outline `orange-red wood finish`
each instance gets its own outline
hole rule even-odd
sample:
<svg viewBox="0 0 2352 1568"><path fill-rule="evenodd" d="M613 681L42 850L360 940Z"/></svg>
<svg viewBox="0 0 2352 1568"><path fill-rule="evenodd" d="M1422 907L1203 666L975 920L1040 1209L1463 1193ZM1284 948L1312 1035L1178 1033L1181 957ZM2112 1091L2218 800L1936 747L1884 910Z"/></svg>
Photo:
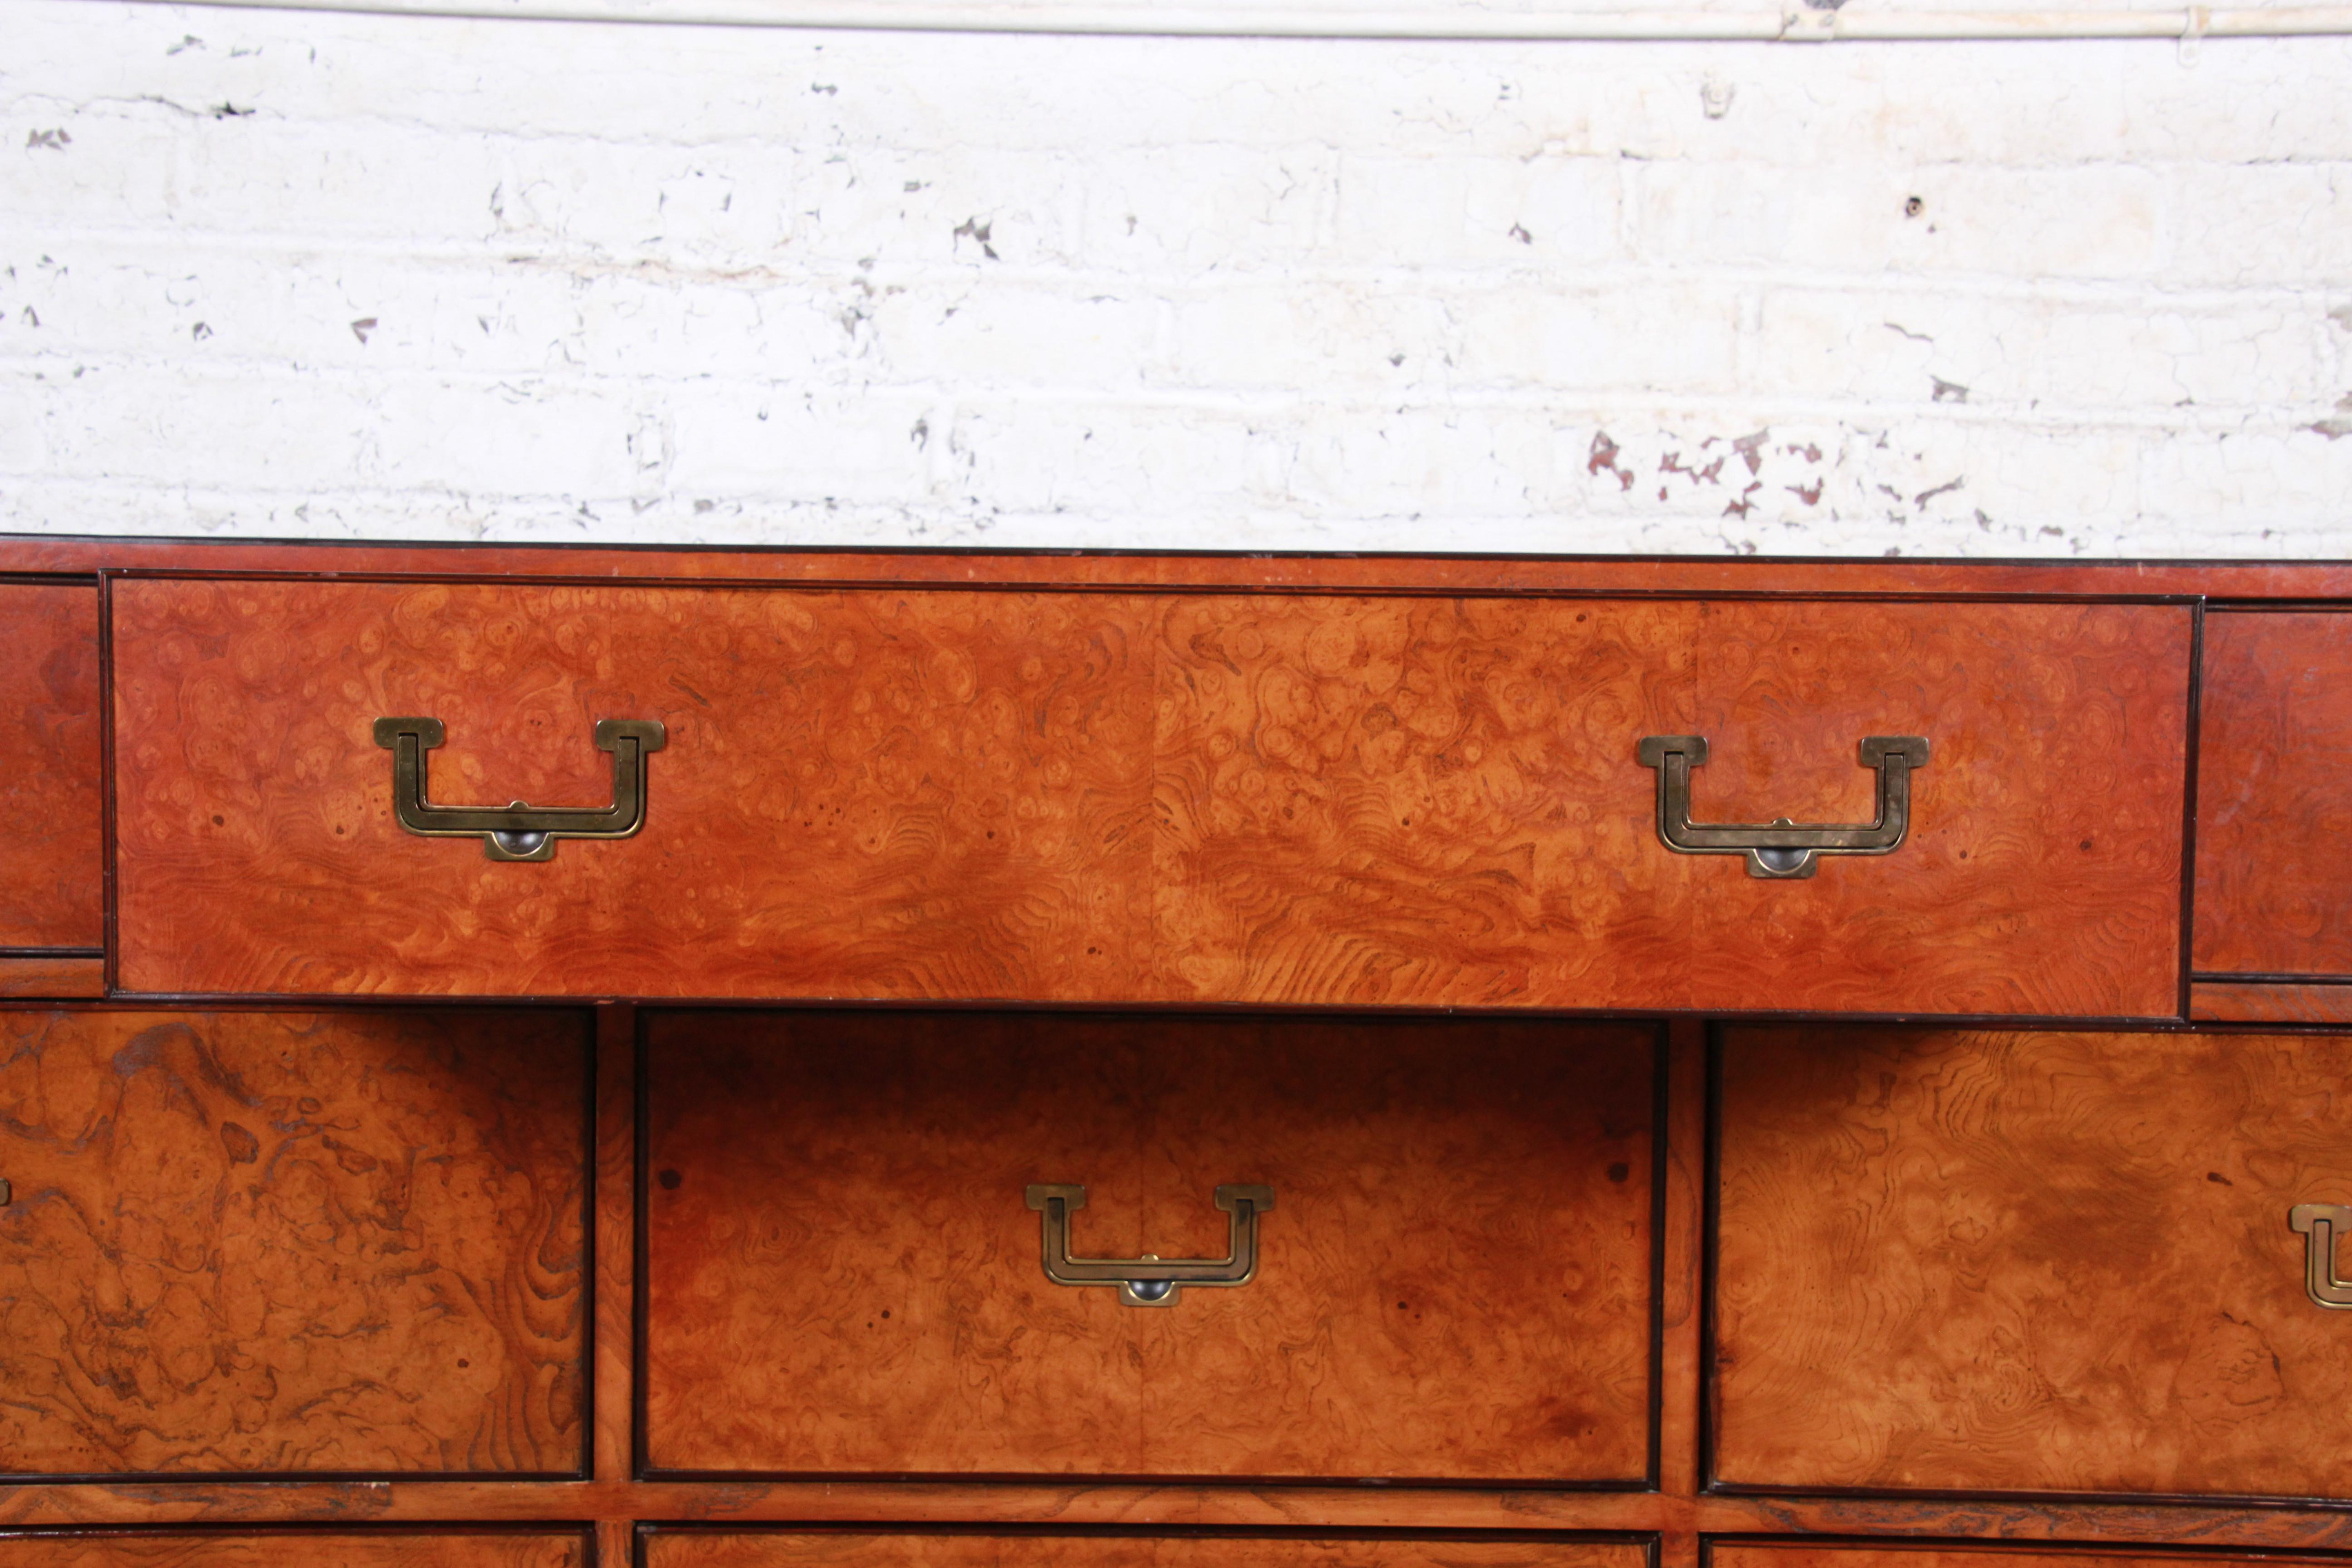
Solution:
<svg viewBox="0 0 2352 1568"><path fill-rule="evenodd" d="M2306 1025L2352 1025L2352 984L2338 982L2270 982L2197 981L2191 984L2190 1016L2197 1021Z"/></svg>
<svg viewBox="0 0 2352 1568"><path fill-rule="evenodd" d="M1364 1531L1438 1530L1664 1534L1660 1560L1671 1563L1676 1538L1757 1532L1803 1537L1869 1535L2178 1546L2187 1542L2268 1552L2352 1550L2352 1513L2336 1505L2195 1504L2170 1500L1703 1493L1696 1497L1647 1491L1368 1486L884 1480L705 1481L658 1479L608 1482L406 1479L362 1482L180 1482L165 1485L25 1483L0 1488L0 1529L64 1520L225 1524L319 1521L521 1522L582 1519L792 1524L1026 1527L1089 1525L1120 1529Z"/></svg>
<svg viewBox="0 0 2352 1568"><path fill-rule="evenodd" d="M625 1004L608 1004L596 1008L596 1165L593 1193L595 1366L593 1373L592 1473L598 1481L625 1479L633 1470L634 1360L636 1336L635 1313L636 1119L635 1023L634 1009Z"/></svg>
<svg viewBox="0 0 2352 1568"><path fill-rule="evenodd" d="M1994 1543L1918 1546L1906 1544L1778 1542L1743 1541L1716 1543L1707 1553L1708 1568L2189 1568L2194 1565L2263 1564L2295 1563L2298 1559L2211 1551L2185 1553L2150 1553L2083 1548L2037 1550ZM2333 1560L2322 1557L2300 1559L2315 1568Z"/></svg>
<svg viewBox="0 0 2352 1568"><path fill-rule="evenodd" d="M1074 595L788 594L531 587L154 582L118 590L121 984L131 991L680 994L1108 998L1148 991L1149 685L1134 638L1137 602ZM648 827L625 842L564 842L548 864L492 864L478 841L414 837L392 820L390 756L371 741L375 718L407 713L444 719L449 743L430 754L432 790L441 803L595 805L612 798L612 759L590 743L600 718L659 719L668 745L650 758Z"/></svg>
<svg viewBox="0 0 2352 1568"><path fill-rule="evenodd" d="M2352 612L2214 613L2207 617L2200 725L2194 969L2200 972L2288 975L2352 975Z"/></svg>
<svg viewBox="0 0 2352 1568"><path fill-rule="evenodd" d="M118 711L118 740L147 738L146 826L126 818L124 848L144 831L161 859L126 855L131 882L162 865L150 896L133 896L125 977L139 984L459 994L671 994L1142 1003L1181 1009L1223 1001L1717 1010L1787 1006L1884 1011L2167 1015L2177 1003L2179 865L2106 857L2126 846L2179 843L2180 791L2153 737L2185 729L2187 611L2178 605L1995 602L1987 595L2210 594L2299 604L2279 624L2341 623L2309 607L2352 597L2352 566L1246 557L856 552L696 552L0 540L0 569L80 574L29 587L91 606L85 646L95 649L98 571L278 574L299 616L272 626L254 584L117 580L110 594L168 605L138 625L117 621L117 647L137 661L158 631L175 662L143 689L168 701ZM198 1523L183 1538L191 1563L270 1562L289 1537L253 1529L293 1521L593 1521L608 1564L625 1561L636 1521L705 1521L785 1526L781 1535L655 1530L645 1542L656 1563L666 1552L887 1554L890 1520L945 1543L1031 1560L1054 1524L1113 1527L1091 1537L1055 1537L1081 1556L1109 1549L1352 1562L1317 1553L1343 1532L1548 1530L1639 1538L1657 1568L1697 1568L1711 1534L1969 1537L2138 1545L2108 1560L2154 1565L2147 1545L2352 1550L2352 1510L2267 1504L2260 1497L2306 1485L2293 1474L2313 1443L2352 1449L2323 1411L2280 1426L2252 1352L2225 1364L2200 1328L2165 1315L2166 1294L2237 1315L2277 1354L2289 1405L2311 1384L2305 1352L2251 1310L2234 1263L2168 1182L2226 1201L2232 1189L2150 1157L2118 1128L2138 1117L2158 1153L2205 1134L2159 1123L2161 1096L2133 1079L2128 1094L2097 1075L2106 1069L2063 1056L2069 1036L2021 1044L2122 1107L2111 1116L2067 1115L2094 1161L1954 1110L1929 1118L1962 1129L1953 1146L1860 1182L1830 1243L1897 1236L1916 1261L1875 1300L1958 1289L1951 1330L1912 1334L1926 1361L1945 1363L1989 1320L2025 1348L1997 1338L1982 1362L2012 1372L2021 1361L2073 1403L2020 1382L2015 1428L2002 1426L2001 1390L1987 1393L1976 1361L1925 1394L1874 1372L1859 1395L1787 1401L1791 1442L1856 1409L1985 1434L2011 1464L1964 1458L1928 1481L1808 1481L1861 1495L1710 1492L1698 1489L1702 1029L1677 1019L1666 1111L1656 1350L1601 1347L1636 1376L1654 1353L1659 1386L1633 1423L1656 1420L1658 1490L1578 1490L1547 1484L1363 1487L1309 1455L1287 1485L1235 1484L1259 1472L1192 1472L1171 1482L1149 1468L1180 1462L1133 1447L1110 1479L1030 1464L1012 1480L953 1469L950 1479L634 1479L634 1019L626 1004L600 1010L593 1480L469 1479L409 1458L383 1461L383 1481L324 1479L318 1467L268 1483L226 1479L203 1458L142 1458L165 1468L162 1481L50 1479L0 1484L0 1520L13 1524L107 1521ZM428 844L392 833L393 854L416 858L380 876L343 858L360 801L380 828L389 760L371 744L367 722L446 699L451 744L436 754L436 795L446 801L591 803L605 798L608 760L587 745L588 727L611 697L667 702L672 747L655 758L647 837L628 847L567 844L549 867L496 868L471 843ZM1715 756L1696 783L1701 817L1867 815L1870 775L1853 764L1859 734L1905 730L1929 734L1913 840L1893 858L1828 862L1811 884L1750 884L1735 861L1669 860L1650 829L1653 780L1631 757L1631 736L1696 729L1711 734ZM2210 812L2240 763L2272 767L2242 823L2249 842L2314 819L2315 796L2273 763L2305 739L2311 663L2240 658L2255 616L2218 609L2210 617L2204 784ZM2074 1276L2016 1287L2011 1260L1960 1237L1930 1234L1948 1168L1972 1215L2013 1178L2023 1219L2060 1211L2088 1237L2131 1247L2135 1215L2154 1213L2136 1246L2155 1278L2137 1299L2103 1277L2074 1304ZM1223 1217L1206 1204L1215 1174L1139 1133L1104 1155L1095 1202L1077 1217L1081 1244L1217 1250ZM2235 981L2198 980L2191 1013L2242 1027L2352 1023L2336 993L2347 971L2231 960ZM702 1152L705 1164L746 1162L752 1173L730 1211L757 1261L744 1276L781 1277L787 1262L756 1244L774 1209L751 1200L793 1158L771 1159L759 1139L839 1143L787 1094L739 1150ZM729 1366L706 1345L698 1386L747 1394L792 1413L762 1371L793 1357L844 1427L873 1389L806 1350L753 1345ZM859 1345L856 1282L793 1281L761 1295L723 1286L691 1302L706 1340L716 1315L800 1309L819 1341ZM2249 940L2311 934L2278 913L2294 879L2270 877L2252 859L2212 886L2214 828L2206 824L2200 945L2233 910ZM0 994L94 992L103 983L99 959L0 941ZM1286 1363L1321 1354L1335 1369L1305 1403L1418 1408L1385 1363L1360 1396L1349 1373L1285 1308ZM2201 1501L2160 1501L2212 1429L2215 1464L2240 1477L2270 1433L2287 1464L2252 1489L2214 1490ZM2158 1409L2141 1449L2174 1478L2097 1501L2082 1476L2114 1458L2116 1427ZM729 1393L699 1430L691 1386L655 1363L653 1437L710 1436L743 1416ZM1019 681L1023 658L1071 642L1071 627L1087 623L1118 634L1035 705ZM2130 1384L2126 1370L2085 1395L2079 1349L2110 1318L2137 1336L2114 1360L2162 1371L2163 1400ZM828 837L740 804L778 781L879 831L856 843L848 826ZM512 1109L447 1100L445 1139L474 1172L477 1146L517 1147ZM2299 1142L2241 1115L2248 1171L2217 1166L2242 1194L2275 1145L2307 1175L2342 1173ZM2240 1096L2236 1050L2279 1057L2274 1039L2221 1038L2216 1055L2174 1063L2177 1082ZM1182 1417L1167 1388L1196 1373L1162 1363L1157 1394L1138 1370L1095 1381L1114 1384L1134 1426ZM1640 1550L1586 1541L1480 1539L1445 1561L1533 1562L1535 1555ZM1013 1239L993 1243L1047 1304L1110 1293L1047 1288L1036 1273L1034 1215L1012 1215ZM1866 1151L1812 1166L1785 1213L1819 1215ZM667 606L794 602L811 612L797 641L764 643L761 613ZM682 822L679 785L716 757L733 771L695 807L700 839L657 841ZM2300 1238L2286 1231L2281 1193L2264 1191L2282 1283L2300 1307ZM493 1185L509 1199L518 1182L545 1194L580 1151L523 1157ZM697 1166L648 1172L649 1221L697 1190ZM1124 1026L1163 1031L1150 1057L1181 1078L1198 1019ZM1853 1134L1918 1154L1920 1128L1853 1122L1854 1079L1840 1111ZM1838 1377L1885 1343L1852 1325L1817 1360ZM1221 1359L1252 1351L1213 1346L1202 1363L1228 1388L1216 1421L1249 1421L1255 1388L1234 1393ZM1119 1312L1176 1322L1198 1306L1230 1311L1269 1285L1194 1292L1172 1313ZM1863 1554L1956 1560L1846 1568L1981 1568L1948 1546L1886 1545ZM1348 1540L1332 1549L1385 1562L1408 1550L1454 1551L1439 1539ZM366 1534L343 1558L427 1563L412 1539ZM2325 1130L2339 1096L2310 1074L2280 1082ZM986 1055L1047 1047L991 1035L966 1018L951 1047ZM1392 1447L1453 1454L1476 1447L1403 1421ZM1852 1303L1836 1290L1882 1284L1866 1247L1828 1297L1832 1320ZM752 1061L709 1097L736 1092L757 1125L763 1068ZM21 1211L31 1156L0 1137L0 1177L14 1176ZM270 1432L315 1437L307 1405L267 1417ZM260 724L211 725L206 706L225 693ZM349 1339L297 1329L287 1343L350 1356ZM103 1323L109 1354L150 1329L149 1319ZM566 1340L566 1396L576 1410L585 1346ZM0 1404L16 1388L16 1341L0 1337ZM1284 1177L1282 1206L1266 1217L1271 1250L1304 1178ZM831 680L809 650L839 651L846 626L848 672ZM936 1241L898 1218L887 1237L916 1255ZM1853 1462L1852 1423L1829 1434L1832 1467ZM205 834L241 832L235 866L219 862ZM0 1272L25 1263L0 1209ZM430 1394L419 1420L439 1431L459 1414ZM552 1445L551 1469L583 1458L582 1434ZM1894 610L1853 596L1958 595ZM1825 605L1732 601L1786 595L1848 596ZM935 614L943 601L989 599L1012 609ZM651 852L643 874L611 875L614 855ZM2333 1043L2298 1043L2294 1061L2325 1067ZM1361 1439L1363 1422L1327 1436L1322 1459ZM303 1254L320 1278L340 1281L353 1265ZM1051 1312L1017 1342L1031 1347L1076 1309ZM415 1435L394 1421L374 1436L404 1454ZM1616 748L1622 777L1591 767L1585 752ZM321 1310L310 1283L280 1290L299 1310ZM803 1197L789 1211L814 1235L824 1220ZM320 582L320 574L413 574L407 581ZM552 1297L584 1320L572 1272ZM2232 689L2254 691L2251 720L2232 720ZM1546 789L1569 791L1548 817L1528 803ZM2031 1555L2044 1568L2092 1553L2053 1549ZM981 709L1009 700L1018 717L1008 730ZM477 1279L479 1246L443 1271ZM988 837L1009 816L1024 826L1011 846ZM1133 1536L1188 1526L1237 1536ZM565 1536L551 1560L575 1562L581 1534ZM1286 1259L1290 1278L1323 1263L1318 1254ZM2035 796L2035 773L2076 781ZM1619 845L1664 865L1608 860ZM1539 1178L1566 1156L1519 1160ZM1003 1385L1010 1361L986 1363L981 1376ZM65 947L97 944L95 916ZM790 1419L770 1419L765 1432L800 1440ZM318 721L349 700L358 723ZM537 1069L519 1069L499 1096L518 1092ZM131 1130L176 1160L181 1144ZM950 1389L944 1403L969 1409L970 1387ZM1776 1090L1792 1118L1802 1087ZM1188 1150L1215 1153L1208 1134L1183 1140ZM654 1056L656 1090L676 1057ZM1492 1330L1525 1333L1527 1310ZM2064 1179L2035 1186L2031 1172L2050 1167ZM465 1227L511 1244L497 1223ZM163 1205L145 1196L131 1206L151 1216Z"/></svg>
<svg viewBox="0 0 2352 1568"><path fill-rule="evenodd" d="M1675 1019L1666 1028L1667 1069L1664 1077L1665 1149L1660 1208L1661 1277L1658 1491L1674 1497L1694 1497L1701 1490L1702 1399L1705 1321L1701 1310L1707 1173L1705 1167L1709 1058L1706 1026L1696 1019ZM1685 1560L1696 1551L1696 1541L1669 1542L1682 1548Z"/></svg>
<svg viewBox="0 0 2352 1568"><path fill-rule="evenodd" d="M1640 1485L1647 1468L1651 1373L1654 1028L1532 1023L1119 1018L1077 1016L705 1013L654 1016L647 1057L646 1460L656 1471L1404 1478ZM1057 1286L1044 1277L1029 1183L1085 1184L1073 1245L1087 1256L1223 1257L1229 1221L1210 1204L1220 1184L1270 1184L1257 1278L1237 1289L1190 1288L1170 1307L1124 1307L1111 1288Z"/></svg>
<svg viewBox="0 0 2352 1568"><path fill-rule="evenodd" d="M2178 911L2189 628L2187 613L2168 606L1292 598L1174 600L1161 632L1154 903L1162 972L1176 996L1259 1001L1742 1010L2168 1015L2178 1010ZM1812 880L1751 879L1737 858L1670 854L1656 838L1655 775L1634 760L1642 735L1704 733L1713 756L1694 780L1695 814L1712 821L1870 821L1875 775L1856 764L1866 734L1927 734L1935 761L1914 777L1911 837L1885 858L1825 860Z"/></svg>
<svg viewBox="0 0 2352 1568"><path fill-rule="evenodd" d="M94 584L0 584L0 948L98 948L102 939L101 745L99 596Z"/></svg>
<svg viewBox="0 0 2352 1568"><path fill-rule="evenodd" d="M34 953L0 956L0 997L77 998L102 996L105 993L104 965L102 957L50 953Z"/></svg>
<svg viewBox="0 0 2352 1568"><path fill-rule="evenodd" d="M15 573L174 573L612 581L795 584L841 587L929 584L1307 592L1392 591L1441 594L1904 595L2208 595L2236 600L2352 599L2352 563L1914 560L1896 558L1434 555L948 550L709 549L610 546L427 545L347 542L250 542L18 536L0 539L0 571Z"/></svg>
<svg viewBox="0 0 2352 1568"><path fill-rule="evenodd" d="M2189 615L2173 606L867 593L153 581L118 588L121 984L130 992L434 993L1869 1011L2161 1016L2175 1013ZM490 864L472 842L411 837L391 820L389 758L370 739L375 717L406 712L446 721L434 788L442 801L599 802L610 789L609 761L587 743L598 718L659 718L671 740L651 762L650 824L635 840L563 845L548 865ZM1912 839L1891 857L1828 862L1811 881L1758 882L1734 858L1673 856L1655 840L1654 778L1634 757L1642 735L1706 732L1716 750L1696 789L1709 818L1867 820L1875 776L1854 761L1864 734L1927 733L1936 760L1915 778Z"/></svg>
<svg viewBox="0 0 2352 1568"><path fill-rule="evenodd" d="M1738 1487L2352 1498L2352 1317L2314 1305L2305 1292L2305 1240L2286 1222L2297 1202L2352 1203L2352 1038L2304 1037L1909 1032L1880 1027L1729 1030L1722 1045L1715 1385L1717 1479Z"/></svg>
<svg viewBox="0 0 2352 1568"><path fill-rule="evenodd" d="M199 1013L100 1010L0 1011L0 1169L13 1191L0 1215L0 1465L8 1473L574 1472L581 1462L584 1033L578 1016L533 1013Z"/></svg>
<svg viewBox="0 0 2352 1568"><path fill-rule="evenodd" d="M47 1532L0 1535L0 1568L315 1568L323 1563L338 1568L590 1568L583 1537L577 1532L384 1531L343 1530L257 1532Z"/></svg>
<svg viewBox="0 0 2352 1568"><path fill-rule="evenodd" d="M1270 1537L967 1531L950 1532L655 1530L645 1540L646 1568L1644 1568L1647 1555L1640 1542L1517 1537L1481 1540L1410 1535L1370 1538L1304 1534Z"/></svg>

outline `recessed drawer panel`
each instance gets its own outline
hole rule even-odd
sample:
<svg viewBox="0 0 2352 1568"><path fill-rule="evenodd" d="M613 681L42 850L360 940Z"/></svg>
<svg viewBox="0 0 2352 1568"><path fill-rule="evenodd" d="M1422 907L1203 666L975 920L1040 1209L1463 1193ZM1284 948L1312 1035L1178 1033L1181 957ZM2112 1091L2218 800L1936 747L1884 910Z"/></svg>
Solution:
<svg viewBox="0 0 2352 1568"><path fill-rule="evenodd" d="M2189 612L2176 605L1358 598L146 581L117 592L121 981L130 991L460 994L1809 1010L2177 1016ZM573 808L562 819L498 809L514 800ZM625 836L572 839L531 822Z"/></svg>
<svg viewBox="0 0 2352 1568"><path fill-rule="evenodd" d="M2215 1017L2274 1017L2280 976L2352 980L2352 613L2216 612L2207 616L2200 724L2194 967L2201 973L2273 978L2200 986L2199 1013ZM2325 994L2305 986L2318 1016L2336 1022L2352 1014L2352 990L2327 1007Z"/></svg>
<svg viewBox="0 0 2352 1568"><path fill-rule="evenodd" d="M535 1529L478 1530L424 1528L327 1529L301 1527L249 1531L146 1530L101 1528L0 1533L0 1568L312 1568L326 1563L340 1568L585 1568L593 1561L584 1532Z"/></svg>
<svg viewBox="0 0 2352 1568"><path fill-rule="evenodd" d="M1646 1027L1507 1022L1165 1019L1070 1016L681 1013L649 1020L646 1084L645 1429L647 1464L661 1474L1389 1478L1640 1484L1647 1472L1654 1300L1654 1031Z"/></svg>
<svg viewBox="0 0 2352 1568"><path fill-rule="evenodd" d="M2334 1244L2351 1226L2352 1038L2301 1037L1916 1032L1859 1027L1729 1030L1722 1045L1715 1383L1717 1475L1723 1483L1793 1489L2343 1498L2352 1495L2352 1247Z"/></svg>
<svg viewBox="0 0 2352 1568"><path fill-rule="evenodd" d="M645 1568L999 1568L1016 1563L1027 1568L1645 1568L1650 1555L1641 1542L1518 1534L1474 1539L1438 1535L1340 1533L1155 1535L1132 1531L980 1530L944 1531L889 1531L863 1529L814 1531L652 1527L643 1534Z"/></svg>
<svg viewBox="0 0 2352 1568"><path fill-rule="evenodd" d="M95 995L102 988L100 951L103 941L99 606L95 585L0 584L0 995Z"/></svg>
<svg viewBox="0 0 2352 1568"><path fill-rule="evenodd" d="M131 1011L95 1009L0 1011L0 1464L9 1475L574 1473L581 1464L586 1030L579 1015Z"/></svg>

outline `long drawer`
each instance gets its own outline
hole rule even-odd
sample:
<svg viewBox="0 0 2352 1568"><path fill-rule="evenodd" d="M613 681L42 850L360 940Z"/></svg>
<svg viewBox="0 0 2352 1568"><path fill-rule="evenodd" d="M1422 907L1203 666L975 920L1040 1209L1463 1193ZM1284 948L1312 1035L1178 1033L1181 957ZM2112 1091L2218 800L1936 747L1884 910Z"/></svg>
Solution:
<svg viewBox="0 0 2352 1568"><path fill-rule="evenodd" d="M2177 1015L2191 611L2175 605L1268 596L152 580L116 590L120 980L129 992L537 994L1891 1012L2133 1017ZM580 839L495 807L572 805Z"/></svg>
<svg viewBox="0 0 2352 1568"><path fill-rule="evenodd" d="M2352 1499L2352 1247L2336 1247L2352 1215L2352 1038L2326 1037L1918 1032L1859 1026L1728 1030L1722 1043L1714 1373L1717 1479L1738 1488Z"/></svg>
<svg viewBox="0 0 2352 1568"><path fill-rule="evenodd" d="M928 1014L687 1012L648 1019L645 1070L644 1458L652 1474L696 1476L960 1475L1436 1479L1642 1486L1650 1466L1655 1288L1655 1030L1626 1025Z"/></svg>
<svg viewBox="0 0 2352 1568"><path fill-rule="evenodd" d="M1029 1568L1647 1568L1652 1555L1641 1541L1501 1533L1484 1539L1405 1532L1154 1533L1148 1531L1011 1530L920 1531L656 1527L641 1532L644 1568L1005 1568L1012 1563Z"/></svg>
<svg viewBox="0 0 2352 1568"><path fill-rule="evenodd" d="M95 1008L0 1010L0 1468L6 1476L572 1474L583 1465L586 1032L581 1016L523 1012L171 1012Z"/></svg>

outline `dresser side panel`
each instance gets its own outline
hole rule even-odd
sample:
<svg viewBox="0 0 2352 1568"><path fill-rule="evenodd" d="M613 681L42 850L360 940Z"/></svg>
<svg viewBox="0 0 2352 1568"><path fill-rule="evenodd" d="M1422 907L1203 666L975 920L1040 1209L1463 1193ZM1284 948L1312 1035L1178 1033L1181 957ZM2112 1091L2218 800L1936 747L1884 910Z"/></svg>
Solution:
<svg viewBox="0 0 2352 1568"><path fill-rule="evenodd" d="M211 1013L79 1008L0 1011L0 1170L13 1190L0 1215L0 1300L7 1303L7 1337L0 1351L0 1467L14 1475L576 1474L582 1452L585 1033L577 1016L535 1013Z"/></svg>
<svg viewBox="0 0 2352 1568"><path fill-rule="evenodd" d="M2352 976L2352 612L2215 613L2207 618L2200 754L2194 969L2203 973Z"/></svg>
<svg viewBox="0 0 2352 1568"><path fill-rule="evenodd" d="M99 595L95 584L37 584L0 583L0 948L98 948L103 941L101 752Z"/></svg>

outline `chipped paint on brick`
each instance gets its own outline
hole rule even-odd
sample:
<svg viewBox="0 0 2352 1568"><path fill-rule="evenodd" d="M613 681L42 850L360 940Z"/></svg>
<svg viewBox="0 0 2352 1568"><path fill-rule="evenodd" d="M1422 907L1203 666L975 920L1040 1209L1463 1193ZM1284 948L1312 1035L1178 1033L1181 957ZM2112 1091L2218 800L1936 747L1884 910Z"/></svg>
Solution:
<svg viewBox="0 0 2352 1568"><path fill-rule="evenodd" d="M185 11L8 0L10 61L0 93L0 529L403 538L2022 555L2352 555L2352 39L2207 40L2194 73L2156 44L1905 45L1808 51L1746 45L1536 45L1028 37L609 27L255 11Z"/></svg>

